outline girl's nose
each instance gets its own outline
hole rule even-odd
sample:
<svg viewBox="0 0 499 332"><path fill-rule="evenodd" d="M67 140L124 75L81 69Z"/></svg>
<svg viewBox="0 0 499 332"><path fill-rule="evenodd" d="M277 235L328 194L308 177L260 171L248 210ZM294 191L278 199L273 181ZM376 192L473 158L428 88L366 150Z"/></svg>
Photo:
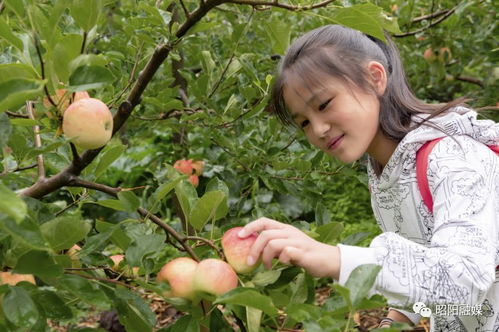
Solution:
<svg viewBox="0 0 499 332"><path fill-rule="evenodd" d="M312 123L314 135L315 134L318 138L322 138L326 136L328 131L329 131L330 126L329 125L327 122L322 121L318 120L320 121L315 121L315 123Z"/></svg>

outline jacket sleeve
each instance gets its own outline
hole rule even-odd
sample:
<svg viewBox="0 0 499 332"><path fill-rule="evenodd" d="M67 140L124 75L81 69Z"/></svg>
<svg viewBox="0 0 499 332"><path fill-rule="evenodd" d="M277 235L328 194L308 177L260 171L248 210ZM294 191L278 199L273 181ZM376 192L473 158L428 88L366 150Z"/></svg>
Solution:
<svg viewBox="0 0 499 332"><path fill-rule="evenodd" d="M450 138L443 139L433 150L429 157L428 177L434 204L434 221L430 243L426 246L411 241L392 232L386 232L373 239L369 249L365 247L360 260L358 250L348 246L339 245L342 258L339 282L344 283L353 269L360 264L377 262L382 268L376 280L374 291L382 294L387 298L390 305L412 309L412 305L417 302L422 302L427 305L440 304L466 304L473 305L481 303L495 279L497 232L496 198L497 166L497 157L483 145L467 137L456 137L457 142Z"/></svg>

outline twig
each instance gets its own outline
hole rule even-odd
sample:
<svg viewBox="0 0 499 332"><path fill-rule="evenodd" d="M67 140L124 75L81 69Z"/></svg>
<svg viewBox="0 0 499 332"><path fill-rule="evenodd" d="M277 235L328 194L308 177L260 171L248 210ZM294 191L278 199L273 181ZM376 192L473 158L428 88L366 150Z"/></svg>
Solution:
<svg viewBox="0 0 499 332"><path fill-rule="evenodd" d="M258 6L263 6L276 7L286 9L292 11L302 11L325 7L336 0L328 0L315 4L303 6L299 6L284 4L277 1L266 1L244 0L229 0L228 3L241 4L245 5Z"/></svg>
<svg viewBox="0 0 499 332"><path fill-rule="evenodd" d="M470 83L475 84L483 88L485 87L485 85L483 81L477 78L470 77L464 76L455 76L456 80L462 81Z"/></svg>
<svg viewBox="0 0 499 332"><path fill-rule="evenodd" d="M198 241L202 242L214 249L217 253L219 257L223 260L225 260L225 257L222 251L218 248L217 248L213 242L207 239L201 237L193 236L189 236L185 237L186 240L197 241Z"/></svg>
<svg viewBox="0 0 499 332"><path fill-rule="evenodd" d="M180 0L181 5L184 11L184 13L187 19L188 18L190 17L190 13L186 7L184 1L182 0Z"/></svg>
<svg viewBox="0 0 499 332"><path fill-rule="evenodd" d="M45 178L46 173L45 175L44 159L42 154L38 154L37 157L38 172L38 176L39 180L43 181ZM33 127L33 129L35 137L35 148L41 148L42 145L41 140L40 132L40 128L36 123ZM33 102L31 101L27 101L26 104L26 109L31 120L35 120L35 118L33 110Z"/></svg>
<svg viewBox="0 0 499 332"><path fill-rule="evenodd" d="M84 54L86 43L87 37L87 33L85 30L83 33L83 38L81 47L80 54Z"/></svg>
<svg viewBox="0 0 499 332"><path fill-rule="evenodd" d="M11 117L16 118L29 118L29 115L21 114L14 112L9 111L5 111L6 114Z"/></svg>
<svg viewBox="0 0 499 332"><path fill-rule="evenodd" d="M456 10L459 5L458 5L453 8L449 10L444 14L442 14L440 18L429 24L429 25L414 31L400 34L394 34L393 37L401 38L404 37L415 35L429 29L434 26L440 23L452 15Z"/></svg>
<svg viewBox="0 0 499 332"><path fill-rule="evenodd" d="M79 163L81 160L77 150L76 147L73 142L70 142L71 152L72 152L73 160L75 163Z"/></svg>
<svg viewBox="0 0 499 332"><path fill-rule="evenodd" d="M35 33L34 38L34 43L35 47L39 60L41 68L41 72L42 80L46 79L45 78L45 72L43 59L41 53L38 36ZM57 105L52 99L50 95L46 83L44 86L44 90L48 100L55 107L57 107Z"/></svg>
<svg viewBox="0 0 499 332"><path fill-rule="evenodd" d="M55 213L55 217L57 217L69 209L73 206L77 204L83 199L88 197L88 191L85 191L79 198L68 205L66 207Z"/></svg>
<svg viewBox="0 0 499 332"><path fill-rule="evenodd" d="M138 287L133 286L117 280L115 280L104 278L86 275L78 273L74 273L69 271L68 271L64 273L69 274L80 276L86 279L93 280L95 280L110 283L112 283L118 285L134 290L136 290Z"/></svg>
<svg viewBox="0 0 499 332"><path fill-rule="evenodd" d="M424 20L433 18L438 17L447 13L448 13L449 10L441 10L441 11L417 17L411 20L411 23L417 23Z"/></svg>

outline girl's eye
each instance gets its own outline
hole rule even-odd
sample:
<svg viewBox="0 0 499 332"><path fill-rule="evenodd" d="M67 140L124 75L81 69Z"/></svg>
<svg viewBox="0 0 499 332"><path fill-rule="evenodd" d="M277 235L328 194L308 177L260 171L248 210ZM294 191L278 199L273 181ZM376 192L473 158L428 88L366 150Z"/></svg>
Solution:
<svg viewBox="0 0 499 332"><path fill-rule="evenodd" d="M300 127L303 128L307 126L309 122L308 120L305 120L300 123Z"/></svg>
<svg viewBox="0 0 499 332"><path fill-rule="evenodd" d="M319 106L319 111L321 111L325 109L332 99L328 99L328 100L320 105Z"/></svg>

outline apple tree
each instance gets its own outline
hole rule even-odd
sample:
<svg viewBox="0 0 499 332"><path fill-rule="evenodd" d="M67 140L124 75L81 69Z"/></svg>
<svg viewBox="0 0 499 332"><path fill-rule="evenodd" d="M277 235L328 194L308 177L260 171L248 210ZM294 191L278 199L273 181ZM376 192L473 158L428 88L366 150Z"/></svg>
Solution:
<svg viewBox="0 0 499 332"><path fill-rule="evenodd" d="M310 331L348 331L354 327L356 310L383 307L387 302L379 295L367 297L380 267L365 265L354 271L345 288L334 284L329 297L318 302L315 291L322 286L331 290L331 280L313 278L297 267L275 264L272 270L258 269L238 274L237 287L226 292L203 292L195 299L175 291L171 277L188 268L197 269L201 262L226 259L221 240L226 231L263 215L293 224L321 242L359 244L377 233L370 211L363 161L346 166L312 149L301 134L283 126L265 111L276 67L293 37L323 24L339 23L383 39L383 29L400 39L403 51L416 35L418 42L439 44L443 66L451 63L450 52L427 35L432 29L444 29L419 18L424 15L456 21L482 15L473 4L451 7L450 1L432 8L429 1L412 2L378 1L376 5L362 1L166 0L0 0L0 229L1 295L0 327L2 331L46 331L51 322L73 323L87 312L114 309L126 331L200 331L268 331L301 328ZM170 327L160 326L147 300L153 295L181 310L182 316ZM170 274L164 264L180 257L190 258L189 263ZM482 73L493 68L485 61L469 68L469 72ZM467 72L452 74L456 81L469 83ZM421 51L415 71L425 69L426 63ZM483 93L482 105L491 104L491 94ZM431 100L430 88L414 79ZM199 289L206 290L205 280L198 277Z"/></svg>

